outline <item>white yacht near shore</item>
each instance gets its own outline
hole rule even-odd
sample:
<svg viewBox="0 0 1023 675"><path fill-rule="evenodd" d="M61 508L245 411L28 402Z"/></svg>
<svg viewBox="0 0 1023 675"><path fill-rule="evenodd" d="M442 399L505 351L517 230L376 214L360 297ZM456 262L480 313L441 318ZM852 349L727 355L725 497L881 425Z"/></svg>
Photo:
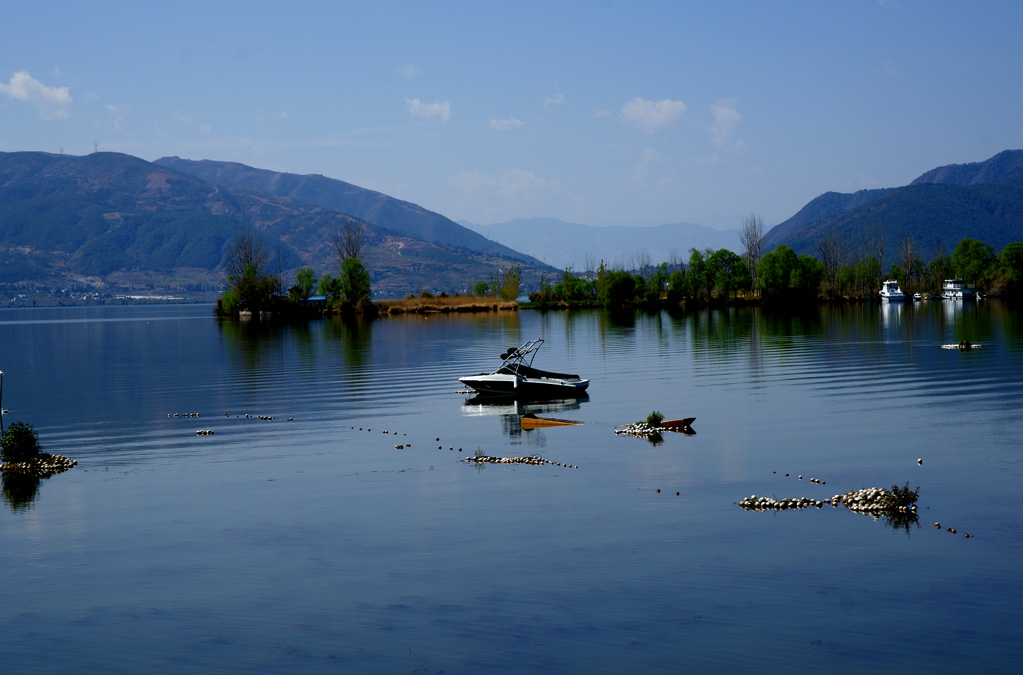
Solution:
<svg viewBox="0 0 1023 675"><path fill-rule="evenodd" d="M897 281L893 280L887 280L883 282L880 294L882 300L891 301L905 301L905 295L901 290Z"/></svg>
<svg viewBox="0 0 1023 675"><path fill-rule="evenodd" d="M946 279L943 285L942 294L945 299L958 300L975 300L976 296L975 291L967 287L965 283L958 279Z"/></svg>

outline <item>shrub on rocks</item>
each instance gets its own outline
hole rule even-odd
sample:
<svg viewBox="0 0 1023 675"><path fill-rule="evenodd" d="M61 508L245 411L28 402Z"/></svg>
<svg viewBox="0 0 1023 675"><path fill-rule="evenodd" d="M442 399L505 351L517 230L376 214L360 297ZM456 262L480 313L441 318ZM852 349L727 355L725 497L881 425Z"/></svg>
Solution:
<svg viewBox="0 0 1023 675"><path fill-rule="evenodd" d="M4 432L0 444L0 457L5 462L30 462L39 456L41 449L38 439L38 435L33 426L19 421L11 424Z"/></svg>

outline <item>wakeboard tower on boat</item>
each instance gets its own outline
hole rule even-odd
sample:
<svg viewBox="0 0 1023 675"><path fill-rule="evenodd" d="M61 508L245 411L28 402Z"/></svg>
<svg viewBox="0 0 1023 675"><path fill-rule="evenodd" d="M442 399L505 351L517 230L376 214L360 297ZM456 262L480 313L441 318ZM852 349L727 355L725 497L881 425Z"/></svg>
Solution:
<svg viewBox="0 0 1023 675"><path fill-rule="evenodd" d="M573 398L586 396L585 392L590 380L582 379L576 374L559 373L532 368L532 363L537 351L544 341L542 338L528 341L518 348L510 348L501 355L502 364L493 372L459 378L460 382L481 394L489 394L522 397Z"/></svg>

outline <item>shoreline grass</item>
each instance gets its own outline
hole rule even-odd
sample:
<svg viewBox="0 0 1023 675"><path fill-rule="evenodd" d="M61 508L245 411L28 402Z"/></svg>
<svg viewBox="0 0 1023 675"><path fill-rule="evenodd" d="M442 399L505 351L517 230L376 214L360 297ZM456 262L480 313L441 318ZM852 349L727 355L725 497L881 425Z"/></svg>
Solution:
<svg viewBox="0 0 1023 675"><path fill-rule="evenodd" d="M518 303L514 301L504 301L491 297L457 296L444 296L442 297L408 297L404 299L379 301L375 303L381 316L394 314L417 313L476 312L501 311L517 311L519 307Z"/></svg>

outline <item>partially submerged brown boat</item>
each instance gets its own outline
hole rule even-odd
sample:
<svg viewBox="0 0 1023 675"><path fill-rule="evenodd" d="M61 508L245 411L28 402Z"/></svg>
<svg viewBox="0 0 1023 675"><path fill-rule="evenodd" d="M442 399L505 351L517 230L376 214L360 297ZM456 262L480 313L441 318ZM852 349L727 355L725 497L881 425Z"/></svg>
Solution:
<svg viewBox="0 0 1023 675"><path fill-rule="evenodd" d="M685 418L670 420L662 420L659 426L673 430L680 430L690 428L696 417L688 417L690 418Z"/></svg>
<svg viewBox="0 0 1023 675"><path fill-rule="evenodd" d="M520 418L520 424L522 429L531 429L548 427L581 425L583 422L569 420L550 418L539 418L532 414L528 414Z"/></svg>

